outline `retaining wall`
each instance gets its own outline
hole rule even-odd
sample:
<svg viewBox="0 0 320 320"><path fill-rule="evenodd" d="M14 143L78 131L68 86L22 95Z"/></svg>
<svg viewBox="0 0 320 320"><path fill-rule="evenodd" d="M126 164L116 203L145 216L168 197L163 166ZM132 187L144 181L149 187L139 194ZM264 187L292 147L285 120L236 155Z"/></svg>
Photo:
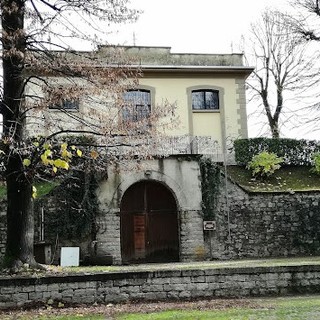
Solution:
<svg viewBox="0 0 320 320"><path fill-rule="evenodd" d="M230 259L266 257L306 256L320 254L320 192L283 192L247 193L235 184L229 181L225 190L225 185L221 186L218 206L214 218L216 225L216 230L211 232L204 232L208 258L219 259Z"/></svg>
<svg viewBox="0 0 320 320"><path fill-rule="evenodd" d="M320 265L310 265L308 266L231 268L218 269L157 271L126 272L120 273L104 273L84 275L74 275L52 276L33 278L0 278L0 309L25 306L36 303L46 303L50 300L70 304L111 303L138 300L158 300L204 298L258 296L311 293L320 293Z"/></svg>

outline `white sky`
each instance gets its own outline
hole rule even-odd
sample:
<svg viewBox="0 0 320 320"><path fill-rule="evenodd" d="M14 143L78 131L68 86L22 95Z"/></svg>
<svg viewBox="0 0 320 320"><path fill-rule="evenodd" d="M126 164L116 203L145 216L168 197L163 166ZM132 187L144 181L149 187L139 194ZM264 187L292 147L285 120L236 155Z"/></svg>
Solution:
<svg viewBox="0 0 320 320"><path fill-rule="evenodd" d="M251 23L258 18L265 7L283 8L287 0L191 0L163 0L159 1L151 0L131 0L132 8L144 10L136 24L128 24L119 28L119 31L109 38L109 42L113 44L134 45L134 34L135 36L135 45L146 46L165 46L172 47L172 52L221 53L239 52L239 43L242 35L246 34Z"/></svg>

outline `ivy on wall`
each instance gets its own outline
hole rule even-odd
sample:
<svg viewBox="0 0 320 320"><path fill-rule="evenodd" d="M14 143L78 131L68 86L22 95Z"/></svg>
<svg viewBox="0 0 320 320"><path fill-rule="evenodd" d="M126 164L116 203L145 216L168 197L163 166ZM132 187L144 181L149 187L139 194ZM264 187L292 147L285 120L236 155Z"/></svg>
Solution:
<svg viewBox="0 0 320 320"><path fill-rule="evenodd" d="M58 186L52 193L49 202L47 198L44 199L37 204L38 212L42 205L45 207L45 230L46 238L48 237L53 239L57 236L67 240L73 240L90 236L91 240L95 240L97 231L96 216L98 213L98 202L96 194L97 184L97 180L95 174L91 171L87 172L83 171L74 171L72 175Z"/></svg>
<svg viewBox="0 0 320 320"><path fill-rule="evenodd" d="M219 166L209 158L201 158L199 161L201 176L202 205L202 209L203 215L204 220L214 220L216 215L219 191L220 191L221 177L221 170Z"/></svg>

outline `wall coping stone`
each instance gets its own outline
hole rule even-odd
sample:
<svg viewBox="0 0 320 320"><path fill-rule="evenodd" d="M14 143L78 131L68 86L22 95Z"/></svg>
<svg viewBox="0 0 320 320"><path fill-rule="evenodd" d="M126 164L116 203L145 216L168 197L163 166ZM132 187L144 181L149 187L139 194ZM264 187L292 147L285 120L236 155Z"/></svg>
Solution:
<svg viewBox="0 0 320 320"><path fill-rule="evenodd" d="M14 285L19 286L36 285L60 283L67 283L95 281L122 280L130 278L131 279L145 279L162 277L161 278L187 277L215 275L250 274L286 273L313 272L320 272L320 265L314 265L291 266L254 267L244 267L216 268L214 269L210 268L206 269L172 270L144 271L126 271L120 272L116 271L96 273L86 273L42 276L34 277L19 276L9 277L0 277L0 286L12 286Z"/></svg>
<svg viewBox="0 0 320 320"><path fill-rule="evenodd" d="M0 309L16 308L46 304L49 300L71 304L85 304L100 303L104 304L138 300L151 301L182 299L234 297L279 295L303 293L309 294L314 293L320 293L320 265L310 264L311 265L288 266L223 268L193 269L187 270L177 269L179 270L136 271L72 274L36 276L31 277L21 276L0 278ZM176 267L172 263L172 268Z"/></svg>

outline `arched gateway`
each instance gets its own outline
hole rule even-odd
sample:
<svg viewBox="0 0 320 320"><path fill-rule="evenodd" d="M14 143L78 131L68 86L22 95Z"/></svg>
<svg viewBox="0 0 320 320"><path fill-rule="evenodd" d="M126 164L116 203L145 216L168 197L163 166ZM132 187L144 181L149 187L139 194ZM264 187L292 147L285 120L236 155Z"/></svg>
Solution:
<svg viewBox="0 0 320 320"><path fill-rule="evenodd" d="M127 189L122 198L120 210L121 238L121 251L123 263L145 262L166 262L179 260L179 243L178 226L177 207L175 199L170 190L162 184L158 182L148 180L136 183Z"/></svg>

